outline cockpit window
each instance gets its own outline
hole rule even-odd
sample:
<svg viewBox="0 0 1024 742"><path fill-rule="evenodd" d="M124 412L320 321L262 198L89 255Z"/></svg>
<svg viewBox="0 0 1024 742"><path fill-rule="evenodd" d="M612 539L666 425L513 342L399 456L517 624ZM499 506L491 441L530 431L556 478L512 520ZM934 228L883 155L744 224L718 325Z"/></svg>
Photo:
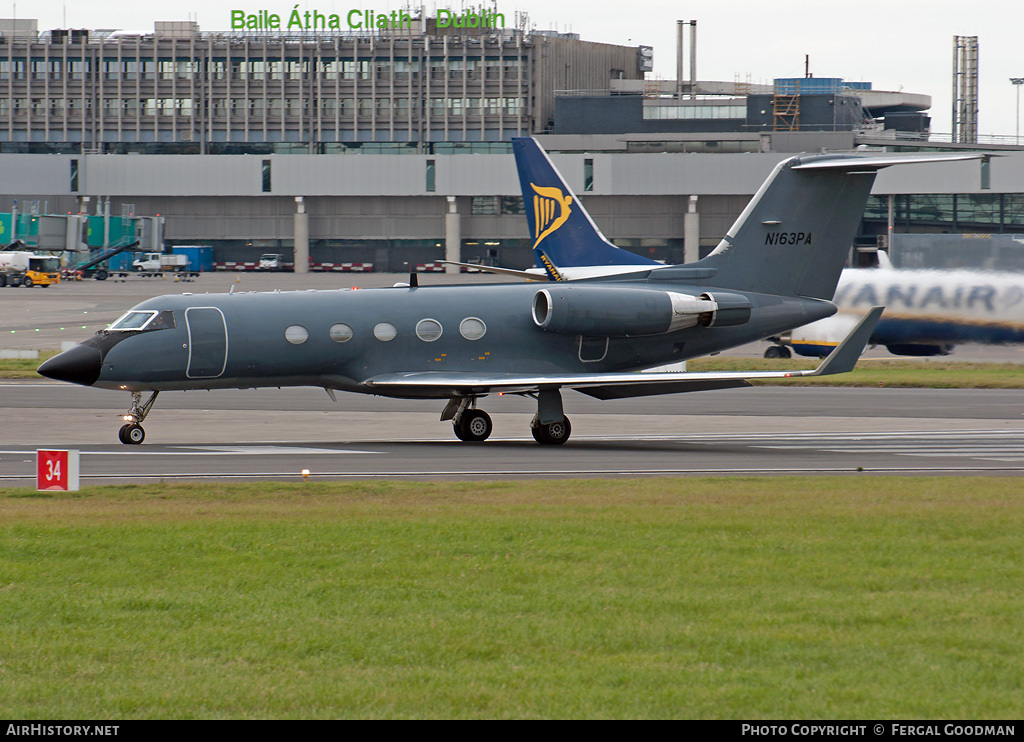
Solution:
<svg viewBox="0 0 1024 742"><path fill-rule="evenodd" d="M156 310L130 310L109 326L107 330L122 331L134 331L167 329L174 328L175 324L172 311L157 312Z"/></svg>
<svg viewBox="0 0 1024 742"><path fill-rule="evenodd" d="M172 329L176 326L174 321L173 312L165 310L158 313L157 317L152 322L147 325L145 329L149 330Z"/></svg>
<svg viewBox="0 0 1024 742"><path fill-rule="evenodd" d="M156 311L129 311L109 326L109 330L141 330L158 315Z"/></svg>

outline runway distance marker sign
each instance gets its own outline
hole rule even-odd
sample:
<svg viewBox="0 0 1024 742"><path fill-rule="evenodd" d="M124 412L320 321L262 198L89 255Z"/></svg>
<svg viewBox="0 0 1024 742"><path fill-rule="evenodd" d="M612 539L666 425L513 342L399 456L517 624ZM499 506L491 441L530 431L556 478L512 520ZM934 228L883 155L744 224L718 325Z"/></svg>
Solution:
<svg viewBox="0 0 1024 742"><path fill-rule="evenodd" d="M37 450L37 491L79 491L79 462L80 456L78 450Z"/></svg>

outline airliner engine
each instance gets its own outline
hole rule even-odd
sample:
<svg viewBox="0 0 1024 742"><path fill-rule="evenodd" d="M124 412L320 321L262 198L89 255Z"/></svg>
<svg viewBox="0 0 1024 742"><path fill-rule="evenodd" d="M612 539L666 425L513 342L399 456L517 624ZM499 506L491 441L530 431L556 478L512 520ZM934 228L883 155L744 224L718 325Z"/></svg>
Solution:
<svg viewBox="0 0 1024 742"><path fill-rule="evenodd" d="M532 313L535 324L546 331L606 337L630 337L660 334L698 325L710 327L742 324L750 318L751 303L745 296L723 292L698 296L668 291L600 286L559 286L540 290L534 295Z"/></svg>

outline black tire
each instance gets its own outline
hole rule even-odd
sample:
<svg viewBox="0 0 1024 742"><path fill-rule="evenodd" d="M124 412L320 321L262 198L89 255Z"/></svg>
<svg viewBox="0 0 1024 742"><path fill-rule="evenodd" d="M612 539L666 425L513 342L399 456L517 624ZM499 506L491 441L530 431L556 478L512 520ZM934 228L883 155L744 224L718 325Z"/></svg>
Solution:
<svg viewBox="0 0 1024 742"><path fill-rule="evenodd" d="M791 352L789 348L784 346L779 346L779 358L786 359L791 358Z"/></svg>
<svg viewBox="0 0 1024 742"><path fill-rule="evenodd" d="M568 418L564 417L562 421L538 426L532 429L534 437L537 441L543 445L562 445L568 440L571 434L571 425Z"/></svg>
<svg viewBox="0 0 1024 742"><path fill-rule="evenodd" d="M2 274L0 274L0 288L5 287L7 284L7 276Z"/></svg>
<svg viewBox="0 0 1024 742"><path fill-rule="evenodd" d="M34 283L33 279L29 276L25 276L22 281L22 286L29 288L33 287Z"/></svg>
<svg viewBox="0 0 1024 742"><path fill-rule="evenodd" d="M453 426L456 436L461 440L467 442L482 442L489 437L493 429L493 424L489 415L481 410L468 410L462 414L458 423Z"/></svg>
<svg viewBox="0 0 1024 742"><path fill-rule="evenodd" d="M134 423L130 423L121 427L119 431L119 439L123 444L130 445L139 445L145 440L145 432L141 425Z"/></svg>
<svg viewBox="0 0 1024 742"><path fill-rule="evenodd" d="M773 359L780 358L779 347L777 346L770 346L765 350L764 355L764 359Z"/></svg>
<svg viewBox="0 0 1024 742"><path fill-rule="evenodd" d="M98 269L94 276L96 280L102 281L108 279L108 272L104 269Z"/></svg>

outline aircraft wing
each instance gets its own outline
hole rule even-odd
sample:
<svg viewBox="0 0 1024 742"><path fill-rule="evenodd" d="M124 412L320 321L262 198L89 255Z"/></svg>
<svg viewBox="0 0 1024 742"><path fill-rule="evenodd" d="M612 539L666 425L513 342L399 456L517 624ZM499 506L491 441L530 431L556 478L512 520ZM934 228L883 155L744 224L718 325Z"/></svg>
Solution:
<svg viewBox="0 0 1024 742"><path fill-rule="evenodd" d="M377 375L363 381L366 386L391 395L470 396L492 392L519 393L537 392L542 389L571 388L602 399L653 395L749 386L749 380L809 377L844 373L853 369L883 311L883 307L874 307L857 325L840 345L814 370L743 372L660 372L650 373L624 372L585 374L543 374L537 375L452 373L442 372L412 372Z"/></svg>

